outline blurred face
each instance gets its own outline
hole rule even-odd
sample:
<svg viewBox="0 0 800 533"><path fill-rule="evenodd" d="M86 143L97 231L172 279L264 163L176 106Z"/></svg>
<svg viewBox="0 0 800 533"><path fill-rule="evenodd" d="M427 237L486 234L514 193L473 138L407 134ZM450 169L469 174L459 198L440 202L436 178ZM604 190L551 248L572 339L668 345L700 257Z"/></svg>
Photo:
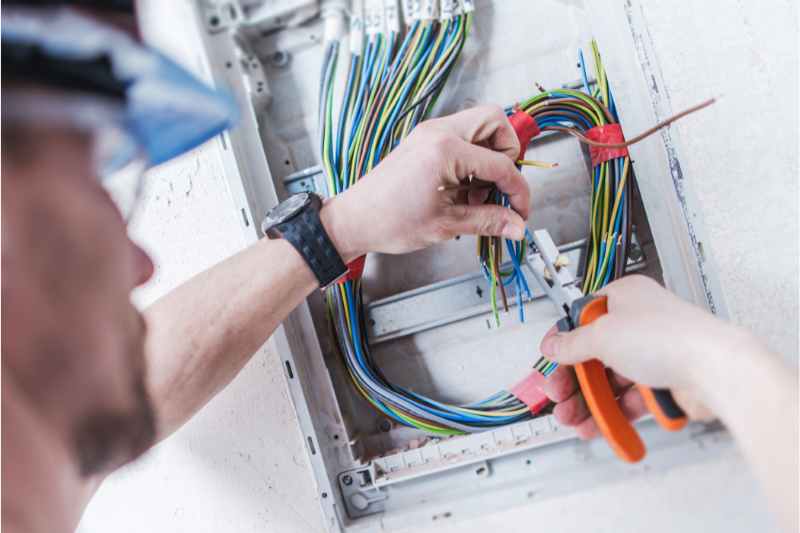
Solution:
<svg viewBox="0 0 800 533"><path fill-rule="evenodd" d="M145 321L129 300L131 290L151 277L153 266L147 255L127 238L125 223L108 196L93 176L90 137L77 131L50 127L20 129L3 125L2 159L2 361L4 377L16 380L27 399L73 450L83 475L110 469L134 458L152 444L155 435L154 418L146 393L143 348Z"/></svg>

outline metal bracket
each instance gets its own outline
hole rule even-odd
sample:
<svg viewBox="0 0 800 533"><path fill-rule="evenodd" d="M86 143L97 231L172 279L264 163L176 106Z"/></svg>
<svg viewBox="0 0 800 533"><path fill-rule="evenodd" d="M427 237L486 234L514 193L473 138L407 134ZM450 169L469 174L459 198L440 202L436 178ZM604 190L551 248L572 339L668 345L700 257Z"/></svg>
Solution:
<svg viewBox="0 0 800 533"><path fill-rule="evenodd" d="M322 168L319 166L315 166L290 174L283 178L283 184L288 194L295 194L303 192L313 192L324 198L328 198L328 188Z"/></svg>
<svg viewBox="0 0 800 533"><path fill-rule="evenodd" d="M384 501L388 498L387 494L374 484L376 477L376 467L372 463L367 467L341 472L337 477L339 486L348 516L353 519L384 511Z"/></svg>
<svg viewBox="0 0 800 533"><path fill-rule="evenodd" d="M225 31L230 27L238 25L243 19L242 13L238 2L234 1L201 0L198 4L199 9L205 24L206 29L210 33L219 33Z"/></svg>
<svg viewBox="0 0 800 533"><path fill-rule="evenodd" d="M370 344L374 345L394 339L435 328L491 312L488 283L480 272L450 279L374 301L367 305L367 326ZM576 290L577 272L582 250L587 242L583 240L558 247L556 254L566 258L567 264L558 270L560 286L567 290ZM541 286L529 269L523 268L533 297L523 296L523 305L530 301L547 297L548 293ZM646 258L642 255L638 261L629 260L626 272L632 272L646 268ZM545 270L539 253L529 255L528 260L531 268ZM509 298L509 307L517 306L516 287L512 284L506 288Z"/></svg>

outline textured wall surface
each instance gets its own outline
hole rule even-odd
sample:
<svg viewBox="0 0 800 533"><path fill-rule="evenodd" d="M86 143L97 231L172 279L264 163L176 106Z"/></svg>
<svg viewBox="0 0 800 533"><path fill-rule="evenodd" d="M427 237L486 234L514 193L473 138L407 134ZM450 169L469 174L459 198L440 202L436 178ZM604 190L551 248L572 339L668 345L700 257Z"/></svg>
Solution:
<svg viewBox="0 0 800 533"><path fill-rule="evenodd" d="M732 319L756 330L776 350L796 360L798 311L797 6L791 0L768 3L682 0L678 2L644 2L644 11L670 96L690 102L708 94L724 95L719 104L696 117L690 128L677 124L684 170L698 197ZM163 531L184 532L253 531L310 533L322 530L317 498L278 359L262 349L231 384L179 432L132 465L112 476L100 489L79 527L82 533ZM765 504L740 457L729 450L710 462L677 468L665 474L647 474L464 523L438 524L437 531L726 531L773 531ZM131 232L155 258L158 274L135 298L145 305L197 272L239 250L243 242L218 159L217 139L205 146L151 172L145 199ZM175 24L189 17L185 3L149 1L140 2L150 38L192 69L199 65L186 24Z"/></svg>

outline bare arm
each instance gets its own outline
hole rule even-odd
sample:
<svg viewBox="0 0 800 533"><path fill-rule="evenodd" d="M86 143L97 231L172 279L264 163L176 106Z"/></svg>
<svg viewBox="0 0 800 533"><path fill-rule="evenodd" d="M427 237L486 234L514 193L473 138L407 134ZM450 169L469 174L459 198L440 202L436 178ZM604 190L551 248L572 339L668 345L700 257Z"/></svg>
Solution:
<svg viewBox="0 0 800 533"><path fill-rule="evenodd" d="M354 187L324 205L321 214L323 224L345 263L367 252L404 253L462 234L504 235L521 239L529 208L529 191L512 160L520 149L515 135L501 109L483 106L421 124L403 144ZM315 279L298 253L286 241L263 240L185 283L145 311L149 329L146 352L149 374L149 388L158 417L160 439L170 434L227 385L291 310L318 286ZM440 185L453 184L471 174L492 182L509 195L515 210L493 206L460 204L456 192L437 190Z"/></svg>
<svg viewBox="0 0 800 533"><path fill-rule="evenodd" d="M627 378L646 385L673 389L677 400L692 418L705 418L708 408L728 427L763 486L773 507L791 532L798 529L798 398L797 369L787 365L775 354L771 353L749 333L681 300L647 278L632 276L613 283L601 291L608 296L609 313L592 324L566 334L551 333L543 340L541 348L543 353L562 363L573 364L595 356L616 371L622 409L633 420L646 412L642 397ZM564 367L551 377L548 394L558 403L555 414L564 423L575 426L581 436L587 438L597 435L598 431L583 402L571 371Z"/></svg>

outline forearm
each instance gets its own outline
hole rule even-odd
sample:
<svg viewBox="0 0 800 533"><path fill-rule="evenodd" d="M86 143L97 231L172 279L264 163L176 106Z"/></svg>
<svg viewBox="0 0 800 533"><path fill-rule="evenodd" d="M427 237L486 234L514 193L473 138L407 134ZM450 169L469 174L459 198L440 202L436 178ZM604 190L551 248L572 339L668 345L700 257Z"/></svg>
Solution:
<svg viewBox="0 0 800 533"><path fill-rule="evenodd" d="M366 252L405 253L463 234L521 236L529 207L529 190L512 159L519 151L518 140L502 109L488 107L469 110L421 127L366 177L325 203L320 213L321 222L345 264ZM175 430L229 382L292 309L318 285L301 256L286 241L263 241L196 277L162 299L145 313L150 330L146 348L150 391L159 420L161 438ZM463 198L452 187L471 174L493 183L508 197L512 207L463 204Z"/></svg>
<svg viewBox="0 0 800 533"><path fill-rule="evenodd" d="M191 279L158 301L144 312L148 327L146 350L149 390L158 416L159 438L164 438L181 425L229 383L290 312L318 286L317 280L298 252L285 240L262 239L254 245ZM347 201L342 197L326 203L320 214L323 224L344 261L349 261L364 252L356 241L342 237L354 232L347 225L351 217Z"/></svg>
<svg viewBox="0 0 800 533"><path fill-rule="evenodd" d="M796 370L788 366L775 354L770 353L749 334L731 327L725 337L717 337L718 343L707 356L697 376L704 400L730 430L763 486L769 498L789 530L796 531L798 526L798 451L798 391Z"/></svg>
<svg viewBox="0 0 800 533"><path fill-rule="evenodd" d="M317 285L314 276L288 242L281 240L262 240L249 248L191 279L152 305L145 313L149 331L146 348L149 388L158 417L160 439L179 427L232 379L293 308L301 302Z"/></svg>

